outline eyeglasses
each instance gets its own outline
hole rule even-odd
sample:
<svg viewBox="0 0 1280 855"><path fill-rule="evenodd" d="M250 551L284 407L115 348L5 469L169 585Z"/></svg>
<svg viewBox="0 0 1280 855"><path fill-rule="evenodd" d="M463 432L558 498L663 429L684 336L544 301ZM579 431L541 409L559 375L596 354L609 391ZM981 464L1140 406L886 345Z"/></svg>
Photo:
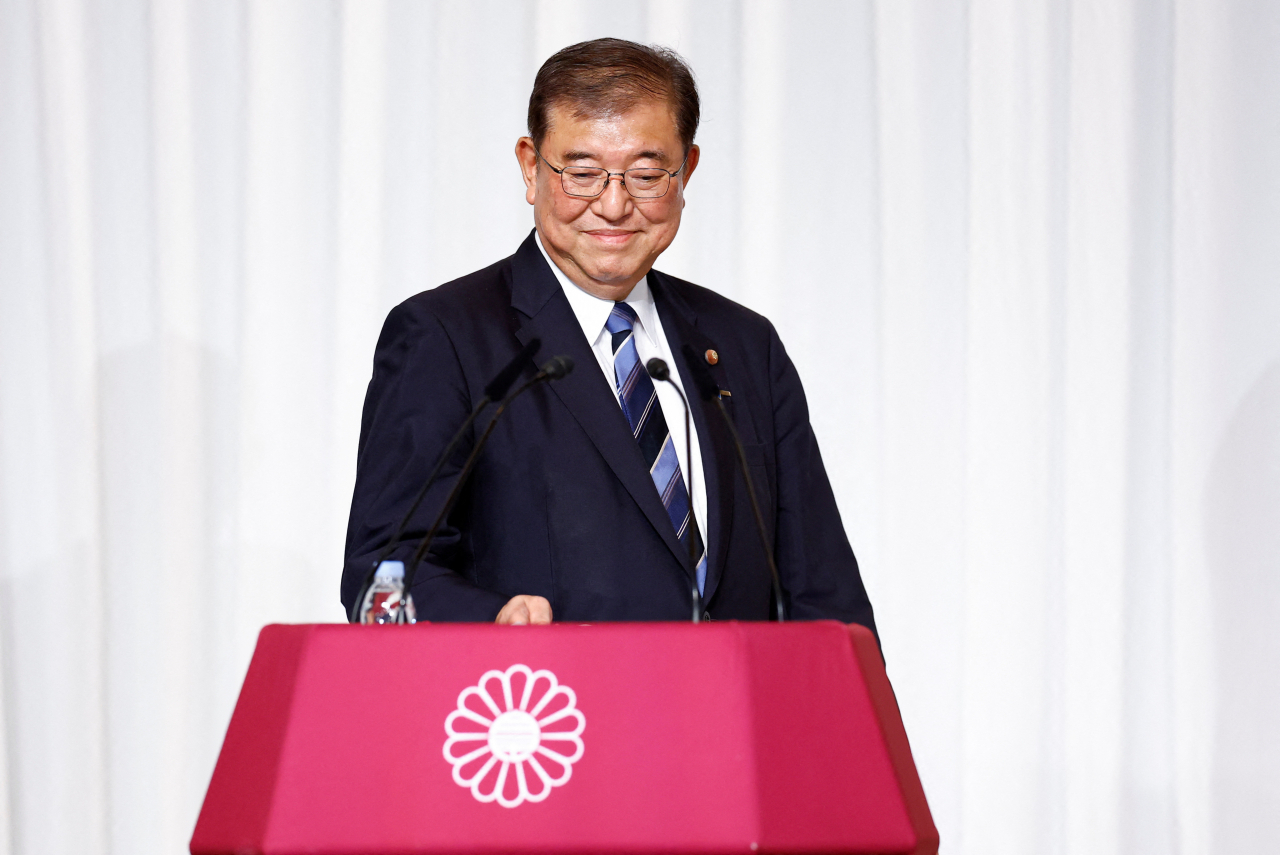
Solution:
<svg viewBox="0 0 1280 855"><path fill-rule="evenodd" d="M620 172L610 172L604 168L574 166L557 168L549 163L535 147L535 153L550 169L561 177L563 190L568 195L583 198L595 198L603 193L612 177L621 176L623 186L632 197L647 199L662 197L668 192L672 178L683 170L687 162L687 157L678 169L673 172L658 168L635 168Z"/></svg>

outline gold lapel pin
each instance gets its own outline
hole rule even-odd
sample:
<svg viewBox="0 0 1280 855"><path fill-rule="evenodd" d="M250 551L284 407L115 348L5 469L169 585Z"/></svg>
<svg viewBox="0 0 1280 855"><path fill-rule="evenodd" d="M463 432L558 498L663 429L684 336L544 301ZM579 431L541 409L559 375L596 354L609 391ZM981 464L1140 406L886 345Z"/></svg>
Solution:
<svg viewBox="0 0 1280 855"><path fill-rule="evenodd" d="M719 357L717 351L713 349L707 349L705 353L705 359L708 364L713 366L717 364L719 360Z"/></svg>

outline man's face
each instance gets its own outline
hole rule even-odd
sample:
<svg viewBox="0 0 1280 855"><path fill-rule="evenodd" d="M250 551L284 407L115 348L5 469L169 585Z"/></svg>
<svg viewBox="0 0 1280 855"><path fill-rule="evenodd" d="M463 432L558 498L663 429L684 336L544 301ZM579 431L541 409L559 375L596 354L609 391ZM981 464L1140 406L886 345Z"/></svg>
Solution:
<svg viewBox="0 0 1280 855"><path fill-rule="evenodd" d="M664 197L646 199L631 197L618 176L611 179L603 193L591 200L565 194L560 176L538 160L531 138L523 137L515 147L527 187L526 200L534 206L535 224L549 255L574 283L596 296L621 301L676 236L684 203L683 188L698 162L698 147L692 147L683 171L673 179ZM674 172L684 160L684 152L669 105L663 101L646 100L617 116L577 117L571 107L562 105L551 108L549 131L540 149L544 159L558 169L570 166L599 166L617 174L627 169L659 167Z"/></svg>

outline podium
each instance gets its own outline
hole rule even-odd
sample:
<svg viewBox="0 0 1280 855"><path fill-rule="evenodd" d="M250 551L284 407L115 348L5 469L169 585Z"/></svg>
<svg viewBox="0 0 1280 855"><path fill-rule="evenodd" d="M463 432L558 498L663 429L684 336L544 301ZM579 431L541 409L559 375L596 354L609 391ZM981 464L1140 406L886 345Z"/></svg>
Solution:
<svg viewBox="0 0 1280 855"><path fill-rule="evenodd" d="M875 640L865 628L831 622L726 624L617 624L508 627L468 624L398 626L272 625L262 630L190 843L192 855L320 853L774 853L936 853L938 840Z"/></svg>

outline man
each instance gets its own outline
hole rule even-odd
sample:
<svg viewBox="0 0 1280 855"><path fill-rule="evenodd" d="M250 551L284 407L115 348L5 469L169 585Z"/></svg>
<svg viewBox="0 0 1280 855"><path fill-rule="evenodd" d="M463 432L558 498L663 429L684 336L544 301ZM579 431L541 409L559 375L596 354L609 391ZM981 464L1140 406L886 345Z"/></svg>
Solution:
<svg viewBox="0 0 1280 855"><path fill-rule="evenodd" d="M685 459L684 412L679 393L667 383L653 384L641 366L654 356L666 361L676 385L693 390L685 345L713 377L742 439L777 564L789 618L837 618L875 628L872 613L809 423L805 396L794 368L768 320L708 290L651 269L678 231L687 185L698 165L698 96L691 73L675 53L605 38L566 48L546 61L536 78L529 106L529 134L515 146L536 228L511 258L403 302L390 313L379 341L364 411L342 589L348 612L372 563L391 537L445 445L481 397L486 383L533 338L542 344L525 369L525 380L551 355L569 355L577 368L564 379L535 387L514 402L495 429L452 513L417 571L412 593L420 620L534 624L564 621L688 619L692 584L697 584L709 619L769 619L772 583L729 432L714 405L691 393L691 460ZM424 501L391 556L406 561L438 512L454 479L444 476ZM692 538L698 561L691 574L687 549Z"/></svg>

